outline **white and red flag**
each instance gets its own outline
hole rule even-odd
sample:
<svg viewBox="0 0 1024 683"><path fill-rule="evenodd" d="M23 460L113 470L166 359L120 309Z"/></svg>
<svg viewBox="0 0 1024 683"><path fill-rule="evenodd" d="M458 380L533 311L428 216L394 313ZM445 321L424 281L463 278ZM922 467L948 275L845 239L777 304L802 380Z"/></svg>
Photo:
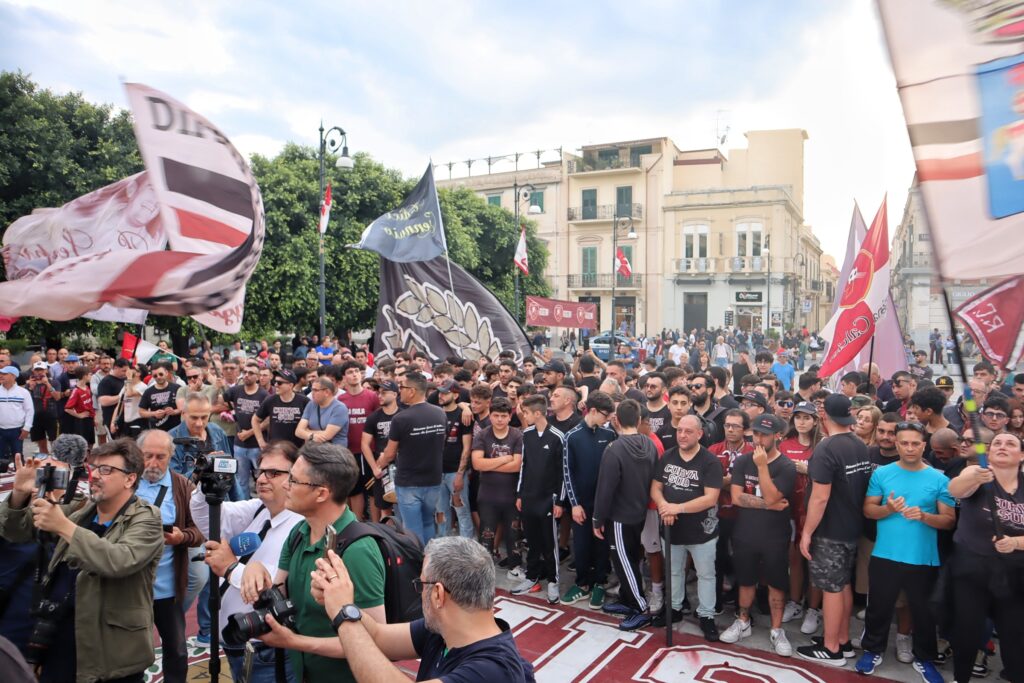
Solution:
<svg viewBox="0 0 1024 683"><path fill-rule="evenodd" d="M868 342L875 333L878 320L885 314L885 309L889 296L889 244L886 213L887 202L884 198L880 207L854 261L845 282L839 284L843 287L838 309L822 331L822 336L830 342L818 376L826 377L843 368Z"/></svg>
<svg viewBox="0 0 1024 683"><path fill-rule="evenodd" d="M622 248L618 246L616 254L615 265L616 272L625 278L630 278L632 275L631 265L628 260Z"/></svg>
<svg viewBox="0 0 1024 683"><path fill-rule="evenodd" d="M529 275L527 246L525 228L522 228L520 238L515 251L514 259L514 263L525 275Z"/></svg>
<svg viewBox="0 0 1024 683"><path fill-rule="evenodd" d="M331 185L328 184L325 191L325 195L321 205L320 215L319 230L321 234L325 234L327 230L332 203L331 189Z"/></svg>
<svg viewBox="0 0 1024 683"><path fill-rule="evenodd" d="M995 365L1011 370L1024 358L1024 308L1021 304L1021 294L1024 290L1024 274L1004 281L977 294L956 309L956 315L974 339L982 353Z"/></svg>

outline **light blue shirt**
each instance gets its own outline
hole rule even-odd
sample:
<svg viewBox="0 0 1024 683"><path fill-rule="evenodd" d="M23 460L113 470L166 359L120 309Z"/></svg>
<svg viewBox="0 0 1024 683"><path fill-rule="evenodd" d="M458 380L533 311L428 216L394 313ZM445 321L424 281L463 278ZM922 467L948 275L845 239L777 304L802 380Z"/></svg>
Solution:
<svg viewBox="0 0 1024 683"><path fill-rule="evenodd" d="M789 391L793 391L793 382L795 375L795 371L794 366L790 363L781 363L776 361L771 368L771 372L776 376L784 390Z"/></svg>
<svg viewBox="0 0 1024 683"><path fill-rule="evenodd" d="M162 487L166 487L166 493L160 505L161 523L165 525L174 525L176 518L176 508L174 503L171 473L169 468L163 478L155 483L151 483L144 479L140 479L136 493L139 499L154 505ZM158 565L154 587L154 599L174 598L175 594L174 586L173 547L165 544Z"/></svg>
<svg viewBox="0 0 1024 683"><path fill-rule="evenodd" d="M340 429L331 440L331 443L347 447L349 422L349 412L347 407L336 398L326 407L320 407L315 400L309 401L304 410L302 418L307 420L308 428L315 431L322 431L329 425L338 425Z"/></svg>
<svg viewBox="0 0 1024 683"><path fill-rule="evenodd" d="M883 506L891 492L895 498L903 497L908 507L919 507L924 513L937 514L939 502L954 508L956 503L948 491L948 478L940 471L930 466L918 471L907 471L897 462L877 468L872 474L866 496L880 496ZM923 566L940 566L937 539L938 530L918 520L909 520L898 513L893 513L877 522L877 537L872 555L895 562Z"/></svg>

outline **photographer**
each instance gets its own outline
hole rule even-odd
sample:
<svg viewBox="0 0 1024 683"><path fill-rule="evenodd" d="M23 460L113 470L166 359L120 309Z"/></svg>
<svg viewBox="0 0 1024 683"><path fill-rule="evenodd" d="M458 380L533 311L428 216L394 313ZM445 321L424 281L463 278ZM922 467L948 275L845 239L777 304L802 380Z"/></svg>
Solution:
<svg viewBox="0 0 1024 683"><path fill-rule="evenodd" d="M353 679L343 653L330 619L310 595L311 573L316 569L315 561L325 555L326 526L331 525L339 536L356 518L347 505L348 496L358 475L358 467L353 456L346 448L333 444L308 444L299 451L299 457L291 469L285 490L287 508L305 518L292 532L281 553L276 574L272 583L270 568L259 562L250 563L242 578L242 598L249 603L254 602L262 592L274 585L283 584L295 607L296 632L281 625L269 614L265 620L272 630L261 638L265 645L289 649L295 679L311 683ZM383 624L385 620L384 597L385 569L382 556L375 540L368 536L349 544L344 554L355 584L354 603Z"/></svg>
<svg viewBox="0 0 1024 683"><path fill-rule="evenodd" d="M153 581L164 540L158 510L134 496L143 468L143 456L134 442L122 439L94 449L91 460L90 503L66 517L72 506L58 505L45 498L33 498L38 460L17 458L14 489L9 499L0 504L3 537L20 543L31 539L33 528L60 536L43 583L43 598L56 604L57 619L73 620L75 638L64 646L60 660L75 669L50 679L56 681L141 683L145 669L153 663ZM70 656L71 643L76 654Z"/></svg>
<svg viewBox="0 0 1024 683"><path fill-rule="evenodd" d="M230 441L224 431L216 425L210 424L211 406L209 398L202 393L191 393L186 396L182 423L170 430L168 434L174 439L192 438L204 443L210 452L232 454ZM171 462L171 469L187 478L191 478L194 467L194 461L187 444L176 443ZM245 496L237 480L230 495L231 500L244 500Z"/></svg>
<svg viewBox="0 0 1024 683"><path fill-rule="evenodd" d="M31 394L24 388L17 385L19 374L18 369L10 365L0 369L0 465L0 471L6 471L15 454L22 452L23 442L29 435L32 427L34 414L34 405Z"/></svg>
<svg viewBox="0 0 1024 683"><path fill-rule="evenodd" d="M302 519L299 515L285 508L288 476L297 457L297 449L289 442L276 442L264 448L257 463L256 476L256 499L223 503L221 510L220 540L207 542L206 562L216 576L224 578L219 628L223 630L231 615L254 611L241 599L242 578L248 564L262 564L267 567L277 567L285 543L291 531ZM254 638L252 644L255 651L248 683L272 683L275 679L275 650ZM202 491L197 488L192 491L190 505L193 517L202 532L209 536L209 505ZM243 680L245 649L225 644L224 649L235 682ZM230 541L246 533L257 534L260 540L254 551L240 557L235 556ZM288 666L286 670L288 681L295 681Z"/></svg>

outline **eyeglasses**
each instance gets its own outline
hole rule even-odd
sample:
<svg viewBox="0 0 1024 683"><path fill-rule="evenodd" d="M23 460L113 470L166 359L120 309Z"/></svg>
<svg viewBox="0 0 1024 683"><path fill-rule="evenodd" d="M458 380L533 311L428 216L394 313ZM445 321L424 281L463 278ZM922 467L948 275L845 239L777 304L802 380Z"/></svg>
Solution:
<svg viewBox="0 0 1024 683"><path fill-rule="evenodd" d="M690 384L689 386L688 384L688 389L692 391L697 390L702 390L707 387L704 386L706 385L700 384Z"/></svg>
<svg viewBox="0 0 1024 683"><path fill-rule="evenodd" d="M275 385L280 386L287 384L293 384L293 383L286 380L275 380L274 383Z"/></svg>
<svg viewBox="0 0 1024 683"><path fill-rule="evenodd" d="M317 488L324 487L324 485L311 482L306 482L298 480L289 474L288 482L291 486L296 484L306 486L312 488Z"/></svg>
<svg viewBox="0 0 1024 683"><path fill-rule="evenodd" d="M743 424L727 423L726 422L724 426L726 430L730 429L743 429Z"/></svg>
<svg viewBox="0 0 1024 683"><path fill-rule="evenodd" d="M958 440L960 444L974 444L974 439L970 437L960 437ZM981 441L986 447L990 445L991 442L987 441Z"/></svg>
<svg viewBox="0 0 1024 683"><path fill-rule="evenodd" d="M924 425L920 423L906 421L897 423L896 428L896 432L910 430L915 431L922 435L926 434Z"/></svg>
<svg viewBox="0 0 1024 683"><path fill-rule="evenodd" d="M779 407L790 408L794 407L794 401L776 401L776 405Z"/></svg>
<svg viewBox="0 0 1024 683"><path fill-rule="evenodd" d="M442 589L446 590L442 584L438 581L426 581L416 578L412 579L412 583L414 590L418 593L422 593L425 586L432 585L441 585Z"/></svg>
<svg viewBox="0 0 1024 683"><path fill-rule="evenodd" d="M201 379L202 375L198 374L194 374L192 375L186 375L189 380Z"/></svg>
<svg viewBox="0 0 1024 683"><path fill-rule="evenodd" d="M127 475L128 473L125 469L110 465L99 465L95 466L91 466L89 472L95 472L103 476L110 476L115 471L117 471Z"/></svg>
<svg viewBox="0 0 1024 683"><path fill-rule="evenodd" d="M992 419L997 419L999 420L1004 419L1008 419L1009 416L1004 412L991 410L985 410L982 414Z"/></svg>
<svg viewBox="0 0 1024 683"><path fill-rule="evenodd" d="M275 479L282 475L289 474L288 470L273 469L265 468L258 468L255 473L255 477L257 480L264 474L268 479ZM298 484L302 482L294 482Z"/></svg>
<svg viewBox="0 0 1024 683"><path fill-rule="evenodd" d="M250 370L246 370L243 374L250 375L258 375L259 371Z"/></svg>

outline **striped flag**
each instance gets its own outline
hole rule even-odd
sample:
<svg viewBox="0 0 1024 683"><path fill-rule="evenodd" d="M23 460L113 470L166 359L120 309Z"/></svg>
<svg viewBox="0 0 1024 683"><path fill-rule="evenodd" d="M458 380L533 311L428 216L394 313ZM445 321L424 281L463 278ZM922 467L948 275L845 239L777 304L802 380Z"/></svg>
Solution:
<svg viewBox="0 0 1024 683"><path fill-rule="evenodd" d="M332 203L331 190L331 185L327 184L325 192L325 195L321 205L319 229L321 234L325 234L327 230Z"/></svg>
<svg viewBox="0 0 1024 683"><path fill-rule="evenodd" d="M525 228L521 228L521 235L514 256L514 263L525 275L529 275L528 264L528 256L526 239Z"/></svg>
<svg viewBox="0 0 1024 683"><path fill-rule="evenodd" d="M615 269L618 274L625 278L630 278L632 275L631 265L628 260L622 248L618 246L615 259Z"/></svg>

